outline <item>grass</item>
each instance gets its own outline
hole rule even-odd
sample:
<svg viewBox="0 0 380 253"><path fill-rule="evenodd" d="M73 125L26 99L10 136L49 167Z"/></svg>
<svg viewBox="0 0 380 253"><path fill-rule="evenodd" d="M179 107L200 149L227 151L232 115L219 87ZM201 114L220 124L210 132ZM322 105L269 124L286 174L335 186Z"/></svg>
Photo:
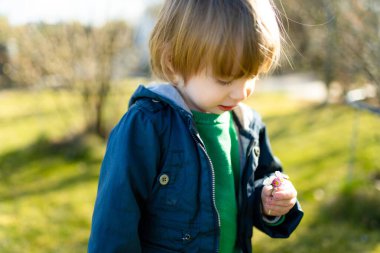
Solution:
<svg viewBox="0 0 380 253"><path fill-rule="evenodd" d="M0 253L29 252L85 252L90 228L92 211L96 193L99 168L106 144L94 136L80 134L84 123L79 96L65 91L2 91L0 95ZM356 111L343 105L320 107L304 102L290 99L283 94L256 94L247 102L262 113L268 128L274 152L281 160L297 189L305 214L303 221L291 237L286 240L269 238L257 230L253 240L255 252L361 252L380 253L379 237L380 207L379 191L380 169L380 134L377 130L380 118L369 113ZM113 92L108 110L110 128L126 110L129 97L136 86L122 82L123 92ZM358 123L355 153L351 147L354 122ZM352 173L348 164L353 160ZM135 84L141 81L133 80Z"/></svg>
<svg viewBox="0 0 380 253"><path fill-rule="evenodd" d="M355 110L342 105L333 105L326 107L318 107L310 105L292 108L284 113L264 107L266 121L275 153L280 157L287 172L298 189L299 198L305 212L305 216L300 226L288 240L272 240L256 230L253 242L256 252L342 252L380 252L380 233L378 229L380 221L379 177L380 169L379 147L380 133L376 130L380 122L380 118L369 113ZM354 122L357 125L357 137L353 137ZM260 100L256 105L254 99L251 104L256 107L260 107ZM355 150L351 147L355 139ZM287 104L287 100L280 103Z"/></svg>

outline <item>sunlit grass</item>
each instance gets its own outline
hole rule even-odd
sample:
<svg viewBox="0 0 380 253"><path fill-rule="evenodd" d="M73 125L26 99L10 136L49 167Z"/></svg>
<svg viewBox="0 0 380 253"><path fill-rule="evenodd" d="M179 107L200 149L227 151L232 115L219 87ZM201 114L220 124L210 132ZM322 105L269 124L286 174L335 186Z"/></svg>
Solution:
<svg viewBox="0 0 380 253"><path fill-rule="evenodd" d="M7 91L0 94L0 253L27 252L86 252L87 242L90 230L92 211L96 194L99 169L106 144L95 136L80 134L84 124L83 113L79 96L66 91ZM287 173L296 186L306 215L296 232L287 240L272 240L257 230L253 241L255 252L361 252L380 253L380 230L373 228L379 213L379 192L376 188L376 175L380 175L380 134L377 130L380 122L380 118L369 113L356 111L343 105L317 107L307 102L290 99L283 93L263 94L257 93L247 103L259 111L267 124L274 152L281 160ZM121 90L112 90L107 109L108 128L112 127L127 109L129 97L140 81L134 80L118 84ZM351 184L348 180L350 160L354 162ZM357 138L353 139L353 123L359 123ZM351 208L347 203L364 207L362 214L355 208ZM353 153L351 144L354 139L357 147Z"/></svg>
<svg viewBox="0 0 380 253"><path fill-rule="evenodd" d="M1 158L0 215L0 252L84 252L86 247L89 233L90 221L95 195L101 155L104 151L104 143L98 139L90 136L84 136L80 142L73 142L62 146L42 140L21 151L2 154Z"/></svg>
<svg viewBox="0 0 380 253"><path fill-rule="evenodd" d="M42 136L49 138L61 138L73 131L77 131L82 127L84 122L80 100L79 96L74 93L62 90L54 91L47 90L43 91L5 91L0 94L0 121L1 137L0 152L4 152L8 150L17 149L29 144Z"/></svg>
<svg viewBox="0 0 380 253"><path fill-rule="evenodd" d="M256 230L253 242L256 252L379 252L379 245L380 231L374 227L360 227L366 217L373 223L378 225L380 221L380 198L371 197L366 206L360 200L367 196L378 196L380 192L373 177L380 172L379 147L380 133L376 130L380 124L380 117L363 111L358 112L346 106L336 105L321 107L301 105L284 113L279 113L270 106L263 109L274 152L282 161L285 169L298 189L299 197L305 212L305 216L301 224L289 240L272 240ZM352 198L344 191L348 186L352 187L354 192L360 191L361 195ZM285 100L277 100L277 111L283 103L289 103ZM354 124L356 124L357 134L353 134ZM349 202L349 205L340 205L341 201ZM273 98L269 94L268 101ZM356 212L358 207L362 212Z"/></svg>

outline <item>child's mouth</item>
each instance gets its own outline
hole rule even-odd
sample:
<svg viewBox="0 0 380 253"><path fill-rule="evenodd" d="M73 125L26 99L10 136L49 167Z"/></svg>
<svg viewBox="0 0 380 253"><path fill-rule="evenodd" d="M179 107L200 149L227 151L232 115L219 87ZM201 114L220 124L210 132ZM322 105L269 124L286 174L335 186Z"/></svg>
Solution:
<svg viewBox="0 0 380 253"><path fill-rule="evenodd" d="M229 111L233 110L236 106L227 106L219 105L218 108L223 111Z"/></svg>

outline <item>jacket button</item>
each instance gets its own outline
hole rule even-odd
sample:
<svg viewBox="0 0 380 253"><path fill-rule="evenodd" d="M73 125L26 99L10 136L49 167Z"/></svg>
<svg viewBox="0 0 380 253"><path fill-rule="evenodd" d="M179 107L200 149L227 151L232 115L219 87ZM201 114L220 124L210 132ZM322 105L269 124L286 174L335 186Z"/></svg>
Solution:
<svg viewBox="0 0 380 253"><path fill-rule="evenodd" d="M254 154L258 157L260 154L260 148L256 146L255 148L254 146Z"/></svg>
<svg viewBox="0 0 380 253"><path fill-rule="evenodd" d="M168 184L169 182L169 176L166 174L162 174L159 178L159 180L160 184L164 186Z"/></svg>
<svg viewBox="0 0 380 253"><path fill-rule="evenodd" d="M192 239L191 235L186 233L186 235L185 233L182 239L184 241L190 241Z"/></svg>

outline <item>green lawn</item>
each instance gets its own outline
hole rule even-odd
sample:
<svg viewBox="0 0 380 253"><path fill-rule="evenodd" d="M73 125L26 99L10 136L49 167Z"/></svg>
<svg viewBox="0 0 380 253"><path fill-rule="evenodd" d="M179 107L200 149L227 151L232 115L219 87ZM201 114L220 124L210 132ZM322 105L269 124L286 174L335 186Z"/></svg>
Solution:
<svg viewBox="0 0 380 253"><path fill-rule="evenodd" d="M333 105L326 107L319 107L311 105L296 107L286 112L279 112L278 108L288 107L292 101L280 100L272 104L268 103L273 95L258 97L257 101L253 98L252 105L258 108L264 103L263 110L271 137L274 151L280 157L287 172L298 189L299 199L305 212L305 216L301 224L294 234L288 240L273 240L257 231L253 241L256 252L332 252L337 253L342 252L380 252L380 197L380 155L380 134L378 130L380 125L380 117L361 111L357 111L342 105ZM353 140L353 128L355 122L358 136ZM355 150L351 145L355 139Z"/></svg>
<svg viewBox="0 0 380 253"><path fill-rule="evenodd" d="M0 253L29 252L86 252L92 212L96 192L99 169L105 146L104 142L93 136L79 134L83 128L84 120L79 96L65 91L2 91L0 95ZM307 103L290 99L282 94L256 94L247 102L262 113L267 124L274 151L281 160L297 189L301 203L305 211L305 217L296 232L288 239L272 240L257 230L253 241L256 252L372 252L380 252L380 185L380 135L379 128L380 118L365 112L359 112L342 105L320 107ZM113 93L108 110L109 126L113 125L127 108L128 98L136 86L122 83L128 87ZM359 123L355 153L351 149L353 121ZM352 180L348 182L349 160L353 160Z"/></svg>

